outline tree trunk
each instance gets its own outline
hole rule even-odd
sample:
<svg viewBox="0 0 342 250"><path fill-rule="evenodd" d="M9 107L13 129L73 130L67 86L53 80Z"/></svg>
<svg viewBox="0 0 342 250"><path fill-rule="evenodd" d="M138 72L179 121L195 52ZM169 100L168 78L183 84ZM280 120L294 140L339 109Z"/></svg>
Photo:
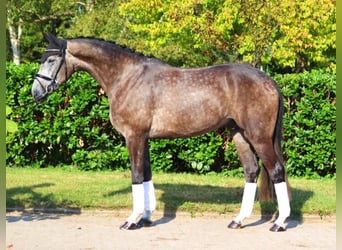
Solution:
<svg viewBox="0 0 342 250"><path fill-rule="evenodd" d="M21 26L21 20L20 20L18 25L16 26L15 26L9 22L8 21L9 25L8 24L9 31L10 41L13 54L13 61L15 65L19 65L20 63L20 40L22 31Z"/></svg>
<svg viewBox="0 0 342 250"><path fill-rule="evenodd" d="M92 10L95 5L95 0L89 0L88 9L89 11L93 11Z"/></svg>

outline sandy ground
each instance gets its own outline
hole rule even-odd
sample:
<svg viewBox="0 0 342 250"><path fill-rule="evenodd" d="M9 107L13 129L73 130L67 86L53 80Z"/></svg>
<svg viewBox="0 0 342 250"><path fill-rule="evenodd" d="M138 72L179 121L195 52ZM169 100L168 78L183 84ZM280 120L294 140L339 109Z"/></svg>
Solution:
<svg viewBox="0 0 342 250"><path fill-rule="evenodd" d="M244 228L235 230L228 229L227 225L234 215L203 215L192 217L188 214L179 214L174 218L164 218L162 214L153 214L154 226L133 231L123 231L118 228L124 221L123 213L96 211L98 212L83 212L78 215L71 215L46 213L40 214L13 212L6 214L6 243L7 249L23 250L28 249L60 250L65 249L71 250L76 249L80 250L107 249L209 249L235 249L239 250L248 249L260 249L264 250L271 249L330 249L336 249L336 216L323 218L313 217L305 217L302 222L289 219L287 231L278 233L270 232L269 229L272 225L271 221L259 220L260 216L253 216L245 220Z"/></svg>

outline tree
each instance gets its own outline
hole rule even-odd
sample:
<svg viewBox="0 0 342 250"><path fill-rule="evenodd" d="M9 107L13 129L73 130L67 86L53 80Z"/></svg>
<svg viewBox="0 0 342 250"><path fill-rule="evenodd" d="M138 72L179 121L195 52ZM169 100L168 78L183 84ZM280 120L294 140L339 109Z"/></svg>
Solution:
<svg viewBox="0 0 342 250"><path fill-rule="evenodd" d="M273 57L277 60L280 65L290 67L295 67L297 71L302 71L316 65L317 67L328 66L335 67L336 61L336 0L320 0L290 1L281 1L277 2L278 14L274 16L279 28L274 41L272 51Z"/></svg>
<svg viewBox="0 0 342 250"><path fill-rule="evenodd" d="M14 64L18 65L20 62L20 42L22 31L22 22L23 24L22 18L20 15L20 9L18 5L22 4L21 1L9 1L11 0L7 1L7 23L10 41L13 53L13 60Z"/></svg>
<svg viewBox="0 0 342 250"><path fill-rule="evenodd" d="M281 0L264 0L260 1L244 0L239 1L227 0L212 0L166 1L156 0L147 2L142 0L132 0L119 6L120 15L125 19L127 34L126 42L143 51L149 51L169 61L175 60L176 64L193 65L203 65L217 63L224 61L240 61L247 62L259 67L263 66L291 70L302 71L314 66L321 66L328 67L335 64L336 38L336 13L335 0L307 0L303 1ZM134 36L134 41L129 40Z"/></svg>
<svg viewBox="0 0 342 250"><path fill-rule="evenodd" d="M123 19L119 15L118 8L121 3L126 2L125 0L118 0L114 1L108 0L104 0L100 1L85 1L80 7L77 16L71 20L69 27L65 31L65 35L69 37L88 36L92 37L96 37L104 39L117 41L120 40L120 36L125 33L126 30L124 28Z"/></svg>
<svg viewBox="0 0 342 250"><path fill-rule="evenodd" d="M13 61L15 64L19 64L21 60L21 55L23 51L29 54L27 56L30 60L36 56L31 54L40 49L34 47L43 39L36 34L40 35L43 31L47 31L55 33L58 28L67 20L74 16L76 12L78 4L77 1L68 1L64 0L60 1L54 0L34 0L30 1L20 0L7 0L7 28L13 57ZM20 46L24 43L25 46Z"/></svg>
<svg viewBox="0 0 342 250"><path fill-rule="evenodd" d="M247 62L257 67L279 72L299 72L315 68L336 68L336 0L304 0L300 1L286 0L236 0L153 0L149 1L137 0L96 1L92 0L73 1L61 0L35 0L31 1L17 0L8 0L8 30L14 51L17 55L21 44L20 52L25 54L25 59L30 61L38 57L41 53L41 49L44 45L42 40L41 31L49 31L66 37L91 36L115 41L148 55L153 55L176 66L203 66L228 62Z"/></svg>

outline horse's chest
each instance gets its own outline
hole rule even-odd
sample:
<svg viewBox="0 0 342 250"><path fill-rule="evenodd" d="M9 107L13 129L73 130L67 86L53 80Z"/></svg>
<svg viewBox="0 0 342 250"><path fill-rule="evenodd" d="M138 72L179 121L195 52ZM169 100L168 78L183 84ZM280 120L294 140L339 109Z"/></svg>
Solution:
<svg viewBox="0 0 342 250"><path fill-rule="evenodd" d="M115 129L125 136L127 134L133 131L137 133L147 130L151 121L151 111L152 109L150 101L145 97L140 97L136 94L130 94L123 97L117 97L110 100L110 120Z"/></svg>

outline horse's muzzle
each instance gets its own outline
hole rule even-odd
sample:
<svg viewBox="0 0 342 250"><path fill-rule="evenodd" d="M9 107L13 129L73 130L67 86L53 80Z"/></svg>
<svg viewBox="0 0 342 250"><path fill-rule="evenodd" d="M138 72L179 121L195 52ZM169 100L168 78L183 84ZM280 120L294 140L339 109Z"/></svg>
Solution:
<svg viewBox="0 0 342 250"><path fill-rule="evenodd" d="M47 100L48 95L46 94L47 95L38 96L34 96L35 103L36 102L42 102Z"/></svg>
<svg viewBox="0 0 342 250"><path fill-rule="evenodd" d="M36 102L41 102L46 100L49 94L37 81L36 79L33 84L31 92L33 97Z"/></svg>

